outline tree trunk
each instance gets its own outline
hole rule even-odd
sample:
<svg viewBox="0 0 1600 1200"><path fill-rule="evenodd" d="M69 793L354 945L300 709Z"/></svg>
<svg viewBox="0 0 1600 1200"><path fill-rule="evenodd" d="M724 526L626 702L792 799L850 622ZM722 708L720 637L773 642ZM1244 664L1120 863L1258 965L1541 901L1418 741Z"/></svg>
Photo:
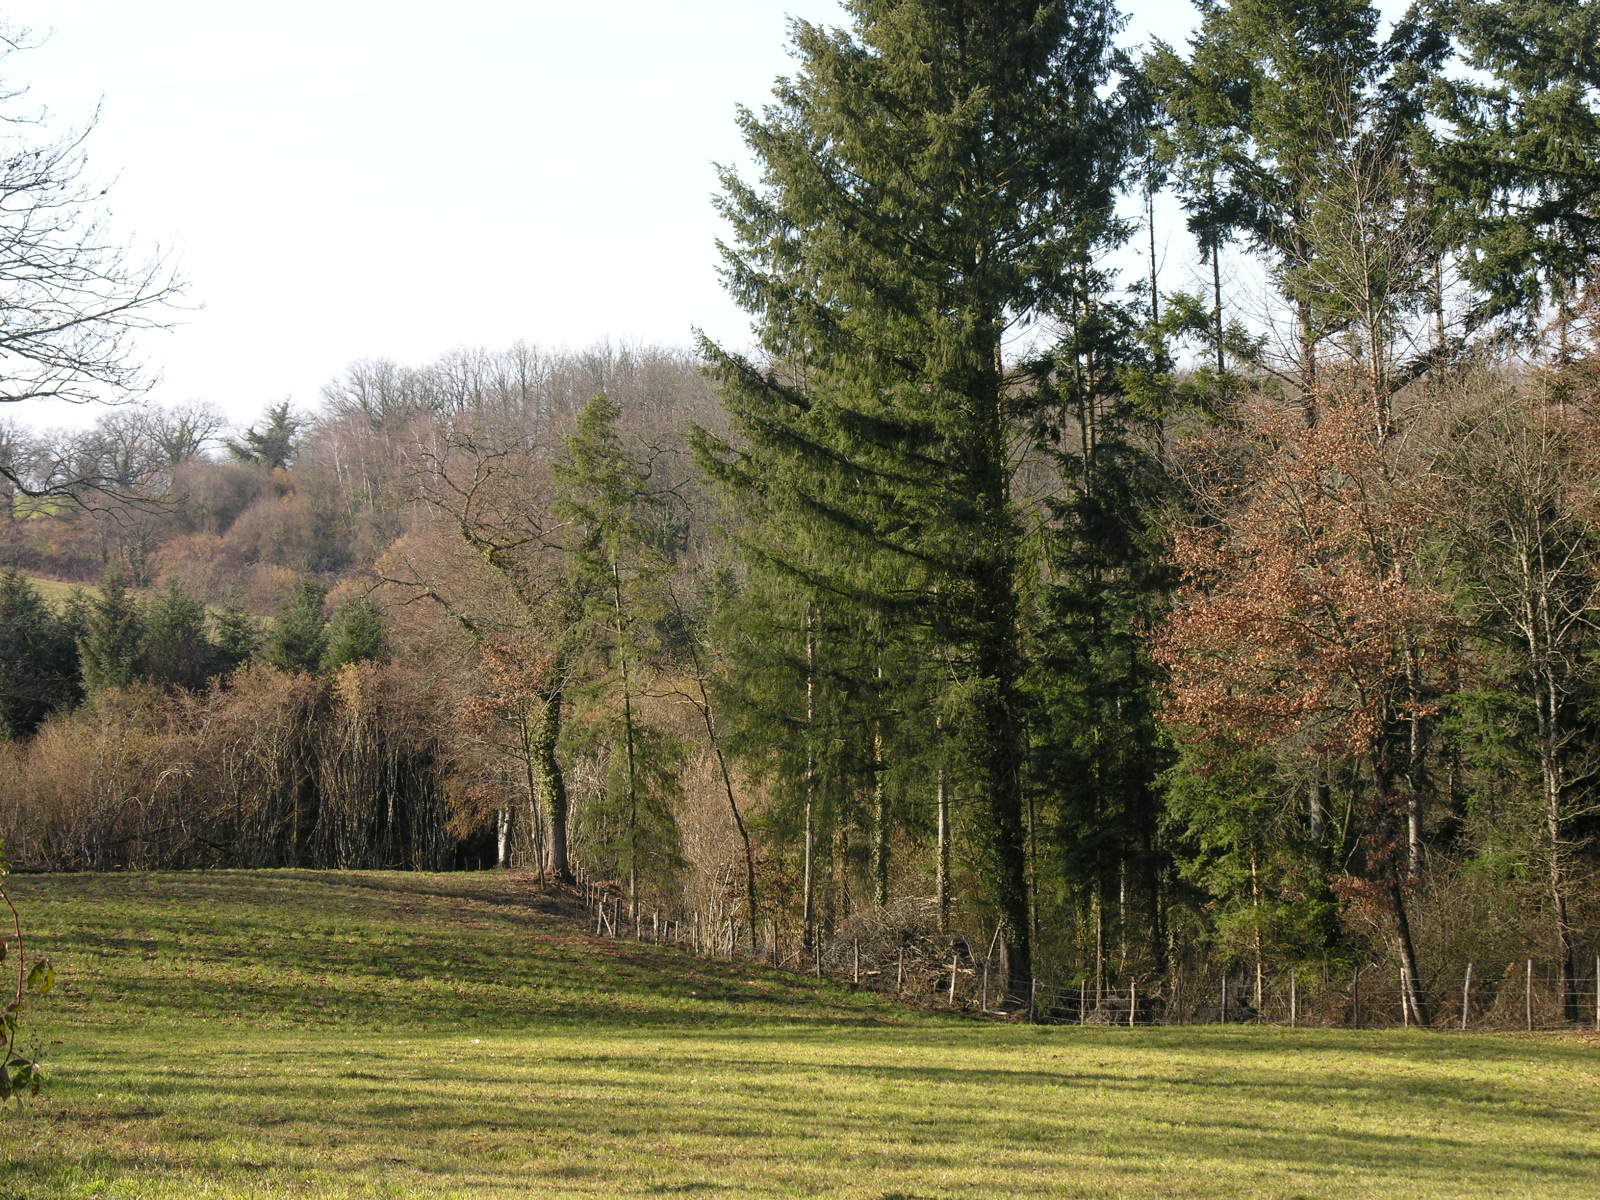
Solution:
<svg viewBox="0 0 1600 1200"><path fill-rule="evenodd" d="M1303 299L1297 302L1297 312L1300 360L1301 396L1305 422L1308 427L1316 425L1318 420L1318 399L1317 395L1318 379L1317 348L1311 304L1309 300Z"/></svg>
<svg viewBox="0 0 1600 1200"><path fill-rule="evenodd" d="M1410 1009L1420 1027L1426 1027L1432 1022L1420 979L1403 888L1399 880L1390 883L1390 897L1396 925L1396 942L1403 969L1403 1001Z"/></svg>
<svg viewBox="0 0 1600 1200"><path fill-rule="evenodd" d="M611 563L613 600L614 633L617 640L618 665L622 688L628 795L628 833L629 849L628 886L631 915L637 923L639 912L638 887L638 801L636 741L628 660L626 627L618 563L614 557ZM752 924L752 944L755 937L755 930Z"/></svg>
<svg viewBox="0 0 1600 1200"><path fill-rule="evenodd" d="M535 752L535 771L539 792L549 816L549 854L550 874L558 883L572 884L573 878L568 856L568 800L564 777L556 752L561 726L564 691L564 660L558 659L533 715L534 723L532 742Z"/></svg>
<svg viewBox="0 0 1600 1200"><path fill-rule="evenodd" d="M936 787L937 818L936 877L936 896L939 930L943 933L947 929L950 904L949 873L950 869L949 808L949 789L946 771L942 763L938 769Z"/></svg>
<svg viewBox="0 0 1600 1200"><path fill-rule="evenodd" d="M816 643L813 609L808 604L806 612L805 650L806 664L806 755L804 789L804 852L803 905L804 947L809 952L815 951L816 943L815 878L815 814L817 783L815 720L815 665Z"/></svg>

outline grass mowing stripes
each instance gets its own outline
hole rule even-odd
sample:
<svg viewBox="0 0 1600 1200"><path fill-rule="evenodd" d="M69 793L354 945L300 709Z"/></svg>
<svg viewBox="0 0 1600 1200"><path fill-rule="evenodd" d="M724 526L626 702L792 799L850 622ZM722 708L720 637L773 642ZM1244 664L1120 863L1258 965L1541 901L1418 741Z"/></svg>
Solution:
<svg viewBox="0 0 1600 1200"><path fill-rule="evenodd" d="M21 1112L0 1113L0 1197L595 1197L620 1195L918 1197L1591 1197L1600 1192L1600 1044L1575 1038L1254 1029L1076 1029L994 1025L919 1013L832 984L625 943L597 942L515 876L218 871L196 874L14 877L9 881L40 948L56 958L59 991L29 1017L28 1036L48 1050L49 1093Z"/></svg>

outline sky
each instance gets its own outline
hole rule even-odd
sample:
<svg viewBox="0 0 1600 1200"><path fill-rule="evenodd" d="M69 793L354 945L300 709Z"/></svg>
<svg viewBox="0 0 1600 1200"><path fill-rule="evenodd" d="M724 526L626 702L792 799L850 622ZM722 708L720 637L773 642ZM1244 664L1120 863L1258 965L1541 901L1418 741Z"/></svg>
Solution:
<svg viewBox="0 0 1600 1200"><path fill-rule="evenodd" d="M48 106L53 129L79 128L100 112L88 144L90 177L111 185L106 202L112 225L135 257L169 253L188 284L172 329L144 337L139 353L159 381L150 394L159 402L209 401L243 424L283 398L311 409L323 385L355 360L380 357L420 365L457 346L503 347L519 339L555 349L609 340L687 347L697 326L727 344L747 343L749 321L723 293L716 272L715 163L744 163L734 108L765 103L774 78L789 71L787 17L842 24L837 0L622 0L586 5L548 0L457 0L449 6L405 0L276 0L270 5L181 0L10 0L7 21L32 30L36 45L0 63L5 85L28 87L25 104ZM1194 20L1188 0L1137 0L1126 38L1181 40ZM31 425L80 424L96 414L37 406L21 417Z"/></svg>

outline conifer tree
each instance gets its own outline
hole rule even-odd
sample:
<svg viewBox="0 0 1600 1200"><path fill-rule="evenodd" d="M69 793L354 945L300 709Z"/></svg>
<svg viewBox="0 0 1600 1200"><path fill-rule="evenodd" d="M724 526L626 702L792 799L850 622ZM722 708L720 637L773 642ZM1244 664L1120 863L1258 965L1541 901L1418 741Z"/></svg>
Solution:
<svg viewBox="0 0 1600 1200"><path fill-rule="evenodd" d="M670 736L643 723L637 708L651 660L659 655L658 625L664 613L662 577L668 564L661 546L662 496L652 488L648 470L623 446L615 428L620 409L602 393L586 404L552 474L558 486L555 514L573 528L566 561L580 617L569 636L588 662L587 690L597 702L594 714L610 734L612 765L604 806L616 814L606 856L626 871L630 903L638 913L640 864L653 863L665 870L676 866L676 826L671 805L676 776L672 766L679 754Z"/></svg>
<svg viewBox="0 0 1600 1200"><path fill-rule="evenodd" d="M224 443L230 455L236 461L263 466L270 471L289 467L293 462L304 421L293 413L290 403L285 401L268 407L262 425L248 427L238 440L230 439Z"/></svg>
<svg viewBox="0 0 1600 1200"><path fill-rule="evenodd" d="M1108 929L1128 951L1117 957L1161 976L1165 970L1166 946L1160 913L1163 858L1158 846L1159 778L1167 758L1157 725L1159 672L1146 651L1147 635L1164 610L1173 583L1158 515L1171 493L1155 450L1172 392L1171 365L1160 343L1146 339L1144 306L1096 302L1090 287L1066 310L1066 334L1041 365L1058 404L1040 442L1066 486L1046 503L1050 518L1040 538L1041 577L1032 589L1025 627L1031 668L1026 677L1034 737L1030 841L1044 841L1033 853L1038 907L1058 929L1081 913L1086 972L1097 1000L1107 982Z"/></svg>
<svg viewBox="0 0 1600 1200"><path fill-rule="evenodd" d="M261 647L262 637L258 623L240 608L230 605L213 614L211 638L216 657L216 671L220 674L230 673L253 658Z"/></svg>
<svg viewBox="0 0 1600 1200"><path fill-rule="evenodd" d="M1028 405L1008 377L1002 342L1014 322L1051 307L1067 269L1107 235L1112 194L1123 167L1120 105L1106 93L1117 16L1106 3L854 0L848 32L795 21L796 76L778 81L774 102L759 115L743 110L739 122L762 173L754 186L725 170L721 208L734 233L724 252L727 287L756 317L763 351L775 362L803 364L803 383L705 343L740 440L737 451L702 438L702 451L725 481L819 528L809 547L771 547L793 575L881 615L892 629L920 627L940 649L964 784L973 805L985 899L1001 919L1014 997L1025 991L1032 971L1023 829L1021 662L1017 637L1019 524L1009 488L1014 416Z"/></svg>
<svg viewBox="0 0 1600 1200"><path fill-rule="evenodd" d="M1444 194L1457 203L1466 220L1472 253L1465 264L1468 275L1484 292L1485 315L1535 317L1544 303L1572 305L1591 273L1600 243L1600 57L1595 51L1600 5L1593 0L1436 0L1439 20L1455 29L1470 73L1453 79L1439 107L1455 130L1436 162Z"/></svg>
<svg viewBox="0 0 1600 1200"><path fill-rule="evenodd" d="M296 584L289 606L277 619L266 642L265 659L282 670L315 673L319 668L327 648L327 627L323 612L327 594L326 589L309 578L302 577Z"/></svg>
<svg viewBox="0 0 1600 1200"><path fill-rule="evenodd" d="M52 612L35 587L18 571L8 570L0 574L0 740L25 737L33 733L51 712L69 706L79 694L79 668L71 629Z"/></svg>
<svg viewBox="0 0 1600 1200"><path fill-rule="evenodd" d="M367 661L382 663L388 660L389 655L382 613L370 597L358 597L338 604L328 623L325 648L320 659L320 668L325 673L333 673L346 664Z"/></svg>
<svg viewBox="0 0 1600 1200"><path fill-rule="evenodd" d="M105 578L98 595L89 602L78 647L85 692L91 697L105 689L128 687L138 675L143 631L143 617L137 601L127 590L119 573L112 572Z"/></svg>
<svg viewBox="0 0 1600 1200"><path fill-rule="evenodd" d="M146 610L141 651L141 672L154 683L193 690L203 687L217 665L216 651L207 634L204 606L175 583L151 600Z"/></svg>
<svg viewBox="0 0 1600 1200"><path fill-rule="evenodd" d="M1159 157L1170 165L1194 232L1212 264L1218 368L1222 368L1222 303L1217 249L1236 239L1260 255L1294 313L1295 343L1279 371L1297 390L1308 421L1315 421L1326 341L1337 335L1358 332L1356 354L1380 375L1380 407L1397 385L1385 360L1393 311L1420 304L1438 247L1417 198L1427 189L1409 176L1405 165L1427 136L1422 89L1443 61L1447 45L1435 24L1413 10L1385 37L1379 37L1380 14L1372 0L1309 4L1294 0L1203 0L1201 24L1185 55L1160 41L1144 65L1146 83L1165 111L1157 139Z"/></svg>

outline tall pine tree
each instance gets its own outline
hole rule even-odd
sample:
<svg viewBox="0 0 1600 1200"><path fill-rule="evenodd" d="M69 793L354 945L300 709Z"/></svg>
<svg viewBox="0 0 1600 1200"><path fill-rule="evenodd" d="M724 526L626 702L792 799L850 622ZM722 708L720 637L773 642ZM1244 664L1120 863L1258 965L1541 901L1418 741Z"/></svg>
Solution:
<svg viewBox="0 0 1600 1200"><path fill-rule="evenodd" d="M762 349L774 362L803 364L803 381L705 343L738 437L734 446L701 443L724 477L821 531L804 545L774 549L797 578L872 611L892 630L918 627L938 649L966 795L972 807L984 890L1004 934L1013 996L1024 994L1032 972L1021 775L1024 747L1018 612L1020 525L1010 489L1016 416L1030 405L1007 370L1003 341L1015 324L1053 306L1063 277L1105 234L1121 164L1119 105L1108 93L1115 9L1102 2L853 0L849 31L793 23L797 75L778 82L771 106L739 115L745 140L762 167L757 185L724 171L721 207L734 232L724 251L726 284L757 321Z"/></svg>

